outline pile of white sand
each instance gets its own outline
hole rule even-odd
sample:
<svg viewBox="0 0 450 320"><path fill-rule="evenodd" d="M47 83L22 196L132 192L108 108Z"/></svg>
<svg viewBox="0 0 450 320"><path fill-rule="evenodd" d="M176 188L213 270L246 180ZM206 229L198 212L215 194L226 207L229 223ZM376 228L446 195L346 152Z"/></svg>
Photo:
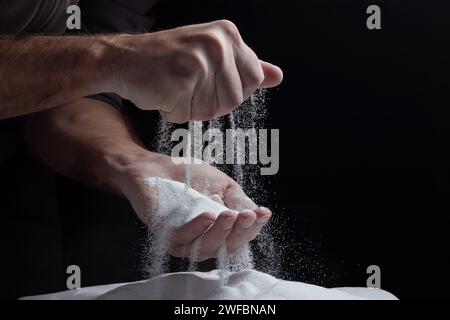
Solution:
<svg viewBox="0 0 450 320"><path fill-rule="evenodd" d="M338 288L330 289L300 282L293 282L277 279L267 274L252 270L247 270L229 273L226 284L222 283L221 271L216 270L207 273L197 272L190 272L163 274L150 280L126 284L119 284L84 288L46 295L25 298L25 299L52 300L60 299L67 300L99 299L106 300L125 300L129 299L140 300L157 300L161 299L170 300L292 300L357 300L361 299L390 300L397 299L391 294L381 289L355 288Z"/></svg>
<svg viewBox="0 0 450 320"><path fill-rule="evenodd" d="M225 286L222 282L221 271L216 270L206 273L195 272L183 273L175 273L162 275L145 282L130 284L118 288L98 297L99 299L112 300L132 299L137 300L224 300L322 300L349 300L375 298L394 299L395 297L384 291L373 289L361 289L353 294L348 293L343 289L329 289L299 282L291 282L277 279L267 274L252 270L246 270L229 274Z"/></svg>

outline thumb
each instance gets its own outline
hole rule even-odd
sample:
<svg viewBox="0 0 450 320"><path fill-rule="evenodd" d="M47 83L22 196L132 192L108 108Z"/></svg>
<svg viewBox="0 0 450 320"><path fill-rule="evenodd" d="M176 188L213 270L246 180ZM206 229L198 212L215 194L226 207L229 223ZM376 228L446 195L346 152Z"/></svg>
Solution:
<svg viewBox="0 0 450 320"><path fill-rule="evenodd" d="M269 88L277 86L282 82L283 78L283 72L279 67L267 62L260 60L264 75L264 80L260 86L260 88Z"/></svg>

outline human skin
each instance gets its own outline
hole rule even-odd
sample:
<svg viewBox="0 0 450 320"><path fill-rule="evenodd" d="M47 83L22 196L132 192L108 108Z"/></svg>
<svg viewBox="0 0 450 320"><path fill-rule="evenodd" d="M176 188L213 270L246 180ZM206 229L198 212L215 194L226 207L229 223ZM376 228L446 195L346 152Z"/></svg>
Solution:
<svg viewBox="0 0 450 320"><path fill-rule="evenodd" d="M20 39L0 38L0 77L2 81L0 88L0 120L53 108L76 100L82 97L102 92L113 92L131 101L143 110L158 110L170 122L181 123L191 120L208 120L231 112L258 88L273 87L282 82L283 72L276 66L259 60L255 53L244 43L235 24L222 20L209 23L187 26L160 32L131 35L106 35L79 37L32 36Z"/></svg>
<svg viewBox="0 0 450 320"><path fill-rule="evenodd" d="M149 177L159 177L184 182L186 175L186 165L175 162L170 157L149 151L143 147L120 112L103 102L91 99L81 99L69 104L30 116L26 126L26 139L36 155L57 172L97 188L115 193L128 199L140 219L152 228L159 227L152 224L152 208L156 201L156 192L143 181ZM230 254L256 237L271 216L271 210L264 208L259 208L244 193L239 185L232 179L222 172L205 163L191 165L192 173L192 187L198 191L209 196L233 210L223 212L216 218L213 212L205 212L174 231L169 247L169 254L178 257L184 257L189 255L193 243L198 237L203 236L198 256L199 261L215 257L219 248L225 243Z"/></svg>

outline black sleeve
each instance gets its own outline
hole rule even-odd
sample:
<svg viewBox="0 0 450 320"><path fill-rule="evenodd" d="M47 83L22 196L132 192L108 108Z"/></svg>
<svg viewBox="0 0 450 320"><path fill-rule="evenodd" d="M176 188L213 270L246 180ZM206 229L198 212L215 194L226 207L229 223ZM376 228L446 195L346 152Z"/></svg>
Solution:
<svg viewBox="0 0 450 320"><path fill-rule="evenodd" d="M90 0L81 0L79 5L81 10L82 18L82 33L86 34L111 33L140 33L149 31L154 22L154 15L153 10L156 0L98 0L94 1ZM123 99L115 93L103 93L86 97L106 102L120 110L123 108Z"/></svg>
<svg viewBox="0 0 450 320"><path fill-rule="evenodd" d="M14 35L12 36L35 34L35 33L44 34L63 34L66 28L66 9L68 5L77 3L77 0L69 0L65 1L55 0L36 0L32 1L22 0L6 1L8 0L0 0L0 35Z"/></svg>
<svg viewBox="0 0 450 320"><path fill-rule="evenodd" d="M87 98L101 101L109 104L119 110L123 110L123 99L118 95L114 93L101 93L99 94L91 95L84 98Z"/></svg>

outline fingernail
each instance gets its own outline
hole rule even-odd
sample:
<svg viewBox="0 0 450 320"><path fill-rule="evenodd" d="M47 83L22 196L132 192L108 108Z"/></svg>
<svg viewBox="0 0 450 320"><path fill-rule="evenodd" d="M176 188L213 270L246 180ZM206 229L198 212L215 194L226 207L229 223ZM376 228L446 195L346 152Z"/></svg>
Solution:
<svg viewBox="0 0 450 320"><path fill-rule="evenodd" d="M241 210L240 213L243 214L252 214L255 212L249 209L243 209L245 210Z"/></svg>
<svg viewBox="0 0 450 320"><path fill-rule="evenodd" d="M262 216L264 217L259 217L257 220L258 223L261 224L266 223L270 218L270 216Z"/></svg>

